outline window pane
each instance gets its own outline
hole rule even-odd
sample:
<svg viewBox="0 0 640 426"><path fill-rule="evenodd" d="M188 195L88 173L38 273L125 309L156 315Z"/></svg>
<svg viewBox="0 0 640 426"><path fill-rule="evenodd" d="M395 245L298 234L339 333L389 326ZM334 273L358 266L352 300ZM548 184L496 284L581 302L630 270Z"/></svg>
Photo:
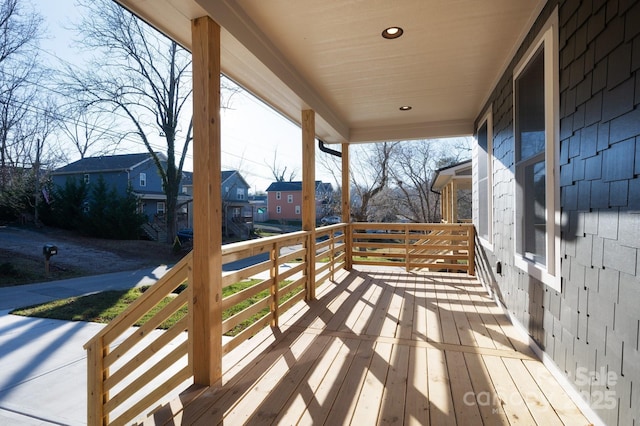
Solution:
<svg viewBox="0 0 640 426"><path fill-rule="evenodd" d="M517 161L522 161L544 151L545 147L545 124L544 57L542 48L534 57L532 61L516 80L516 148Z"/></svg>
<svg viewBox="0 0 640 426"><path fill-rule="evenodd" d="M479 129L477 137L478 141L478 179L482 180L483 179L487 178L488 169L487 164L488 153L487 152L488 146L488 142L487 123L485 122L483 126Z"/></svg>
<svg viewBox="0 0 640 426"><path fill-rule="evenodd" d="M546 180L545 161L543 160L525 166L523 170L523 179L522 186L525 193L524 200L524 220L523 227L525 256L530 257L538 263L546 264L546 209L545 192Z"/></svg>
<svg viewBox="0 0 640 426"><path fill-rule="evenodd" d="M478 144L478 195L479 199L478 210L478 232L480 237L490 242L489 213L490 203L489 198L490 197L488 172L489 170L488 163L490 156L488 150L489 145L488 140L488 125L486 121L478 130L477 136Z"/></svg>
<svg viewBox="0 0 640 426"><path fill-rule="evenodd" d="M485 240L489 240L488 230L489 228L488 205L488 181L489 180L485 179L479 182L478 188L479 214L478 232L480 237L484 238Z"/></svg>

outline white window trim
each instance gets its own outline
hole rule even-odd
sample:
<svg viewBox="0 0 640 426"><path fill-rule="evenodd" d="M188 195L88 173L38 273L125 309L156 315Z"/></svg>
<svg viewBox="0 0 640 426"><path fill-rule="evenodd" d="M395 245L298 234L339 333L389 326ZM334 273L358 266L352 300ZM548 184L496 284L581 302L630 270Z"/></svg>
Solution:
<svg viewBox="0 0 640 426"><path fill-rule="evenodd" d="M276 206L276 212L277 214L281 214L282 211L281 206Z"/></svg>
<svg viewBox="0 0 640 426"><path fill-rule="evenodd" d="M90 174L84 174L83 179L85 184L89 184L90 182Z"/></svg>
<svg viewBox="0 0 640 426"><path fill-rule="evenodd" d="M517 228L517 197L514 197L514 262L517 267L556 290L561 292L560 225L561 221L560 204L559 169L558 161L560 157L559 148L559 59L558 32L558 11L556 7L530 47L514 69L513 78L513 128L515 133L516 113L516 80L529 63L540 47L544 45L545 109L545 134L546 194L546 266L535 263L517 252L520 244ZM517 183L514 178L514 193L517 193Z"/></svg>
<svg viewBox="0 0 640 426"><path fill-rule="evenodd" d="M300 215L301 213L301 207L298 205L296 205L295 208L295 213L296 215Z"/></svg>
<svg viewBox="0 0 640 426"><path fill-rule="evenodd" d="M293 194L288 194L287 197L287 203L292 204L294 200L293 199Z"/></svg>
<svg viewBox="0 0 640 426"><path fill-rule="evenodd" d="M281 192L279 191L277 191L275 195L276 196L276 200L280 200L281 198Z"/></svg>
<svg viewBox="0 0 640 426"><path fill-rule="evenodd" d="M488 234L489 238L488 240L479 235L478 237L483 246L488 250L493 251L493 167L493 162L494 158L493 153L493 116L492 111L493 107L491 103L488 108L486 113L480 121L476 133L486 122L487 132L487 210ZM478 221L480 217L480 212L478 208ZM478 180L478 187L479 185L479 178Z"/></svg>
<svg viewBox="0 0 640 426"><path fill-rule="evenodd" d="M166 212L166 205L164 201L160 201L156 203L156 213L159 214L165 214Z"/></svg>
<svg viewBox="0 0 640 426"><path fill-rule="evenodd" d="M140 173L139 178L139 186L142 187L146 187L146 173Z"/></svg>

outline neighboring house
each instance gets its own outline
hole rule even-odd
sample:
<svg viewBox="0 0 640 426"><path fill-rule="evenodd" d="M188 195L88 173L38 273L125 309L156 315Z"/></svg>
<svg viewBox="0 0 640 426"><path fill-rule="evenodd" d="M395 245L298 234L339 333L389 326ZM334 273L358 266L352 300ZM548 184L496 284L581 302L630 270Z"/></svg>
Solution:
<svg viewBox="0 0 640 426"><path fill-rule="evenodd" d="M268 213L267 194L261 194L257 195L249 195L249 203L252 205L253 219L254 222L264 222L268 220Z"/></svg>
<svg viewBox="0 0 640 426"><path fill-rule="evenodd" d="M274 182L267 188L268 220L299 221L302 219L302 181L292 181L290 182ZM329 183L324 183L320 181L315 181L316 217L318 220L326 214L333 192L333 186Z"/></svg>
<svg viewBox="0 0 640 426"><path fill-rule="evenodd" d="M139 199L139 208L148 218L149 222L163 221L166 211L166 197L163 190L162 180L150 153L136 153L119 155L88 157L79 160L62 167L51 173L53 185L64 186L68 179L82 180L90 186L102 176L109 189L114 188L119 194L124 195L130 185L133 192ZM182 204L188 200L188 195L178 195L178 205ZM161 153L157 153L162 163L166 165L166 157ZM178 214L179 223L185 220L184 215Z"/></svg>
<svg viewBox="0 0 640 426"><path fill-rule="evenodd" d="M440 194L440 198L441 218L444 223L471 222L472 160L469 160L436 170L434 178L431 186L431 190ZM483 203L482 197L478 202Z"/></svg>
<svg viewBox="0 0 640 426"><path fill-rule="evenodd" d="M250 203L248 193L250 186L238 171L232 170L230 171L222 171L221 183L223 198L222 197L223 220L223 232L225 236L249 237L253 228L253 207ZM193 172L183 172L183 182L182 186L184 194L189 195L189 202L185 204L188 217L188 224L187 228L192 228L193 220L192 198L193 194Z"/></svg>

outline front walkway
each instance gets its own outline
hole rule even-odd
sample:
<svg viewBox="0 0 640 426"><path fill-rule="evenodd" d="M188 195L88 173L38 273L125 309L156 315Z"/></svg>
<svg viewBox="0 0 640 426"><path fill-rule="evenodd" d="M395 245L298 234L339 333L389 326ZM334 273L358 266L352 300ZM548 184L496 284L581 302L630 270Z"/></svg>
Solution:
<svg viewBox="0 0 640 426"><path fill-rule="evenodd" d="M407 272L399 268L367 268L361 267L318 289L318 300L308 304L301 303L282 316L279 329L265 329L224 358L224 373L221 385L207 389L194 387L147 419L151 423L200 424L349 424L499 424L584 425L589 423L547 370L536 358L503 313L474 278L459 274Z"/></svg>

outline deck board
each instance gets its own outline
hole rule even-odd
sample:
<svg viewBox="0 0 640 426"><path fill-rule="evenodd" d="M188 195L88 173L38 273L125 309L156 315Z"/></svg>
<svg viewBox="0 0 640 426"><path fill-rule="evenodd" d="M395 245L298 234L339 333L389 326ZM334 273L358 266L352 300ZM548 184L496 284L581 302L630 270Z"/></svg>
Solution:
<svg viewBox="0 0 640 426"><path fill-rule="evenodd" d="M279 328L265 329L226 355L223 361L223 378L219 384L168 405L146 420L146 424L194 424L198 425L225 424L326 424L395 424L444 425L467 424L590 424L533 353L505 315L474 278L457 274L410 271L399 268L362 267L358 270L336 272L336 279L318 288L317 300L299 303L281 316Z"/></svg>

